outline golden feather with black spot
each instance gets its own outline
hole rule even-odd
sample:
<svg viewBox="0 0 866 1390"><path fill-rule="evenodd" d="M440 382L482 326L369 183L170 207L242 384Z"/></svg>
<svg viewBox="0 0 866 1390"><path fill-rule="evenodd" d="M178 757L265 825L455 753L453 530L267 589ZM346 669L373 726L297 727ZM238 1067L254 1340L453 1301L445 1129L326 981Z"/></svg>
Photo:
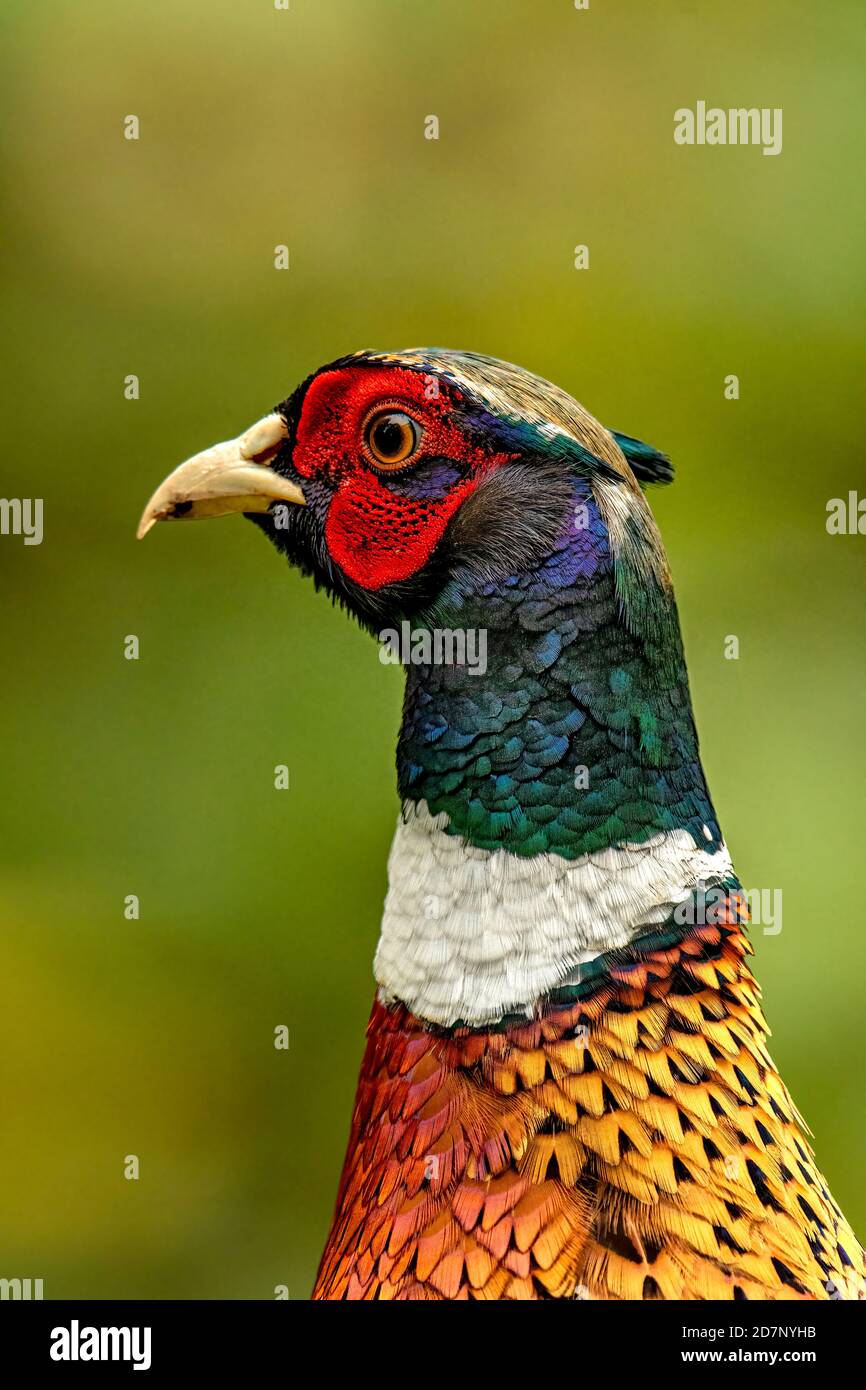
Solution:
<svg viewBox="0 0 866 1390"><path fill-rule="evenodd" d="M801 1119L767 1052L758 989L747 965L742 902L732 894L720 925L693 927L679 944L650 952L620 952L583 1000L543 1010L534 1019L491 1030L437 1031L397 1006L374 1005L335 1218L314 1291L315 1299L826 1299L862 1297L866 1286L864 1256L815 1165Z"/></svg>

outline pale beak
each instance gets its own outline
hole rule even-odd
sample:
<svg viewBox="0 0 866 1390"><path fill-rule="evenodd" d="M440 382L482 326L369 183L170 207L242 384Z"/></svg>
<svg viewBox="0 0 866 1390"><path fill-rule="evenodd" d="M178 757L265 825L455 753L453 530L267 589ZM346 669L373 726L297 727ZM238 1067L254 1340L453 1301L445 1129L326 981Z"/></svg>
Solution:
<svg viewBox="0 0 866 1390"><path fill-rule="evenodd" d="M231 514L267 511L275 500L303 506L306 500L299 486L276 472L269 466L287 435L286 423L280 415L271 414L256 423L238 438L217 444L182 463L157 488L144 510L137 532L139 540L144 537L157 520L201 519Z"/></svg>

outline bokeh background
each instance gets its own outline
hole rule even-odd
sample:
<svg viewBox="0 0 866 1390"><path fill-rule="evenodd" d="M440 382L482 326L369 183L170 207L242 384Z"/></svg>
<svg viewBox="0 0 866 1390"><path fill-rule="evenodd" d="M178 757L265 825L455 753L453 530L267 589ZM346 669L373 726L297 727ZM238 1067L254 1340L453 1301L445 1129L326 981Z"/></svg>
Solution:
<svg viewBox="0 0 866 1390"><path fill-rule="evenodd" d="M433 343L494 353L554 378L607 423L669 450L679 479L654 499L674 570L709 781L744 884L784 890L783 933L754 936L777 1062L817 1135L819 1159L851 1221L866 1230L862 890L866 674L865 537L826 534L826 500L866 486L862 444L864 38L863 4L785 0L600 4L578 13L569 0L294 0L286 13L264 0L153 0L147 5L5 0L1 96L5 175L2 495L45 497L44 544L2 537L0 1092L0 1276L43 1277L46 1297L272 1297L275 1284L307 1297L334 1201L372 989L371 967L396 807L392 769L402 678L242 520L158 531L137 546L134 527L152 486L180 459L256 420L316 366L354 348ZM784 108L784 152L674 145L673 110L696 103ZM573 270L574 244L590 245L590 270ZM274 764L290 766L290 791L273 789ZM140 116L140 141L123 140L125 115ZM140 921L123 919L127 894L141 896ZM740 376L740 401L723 399L726 374ZM726 635L740 637L740 661L722 659ZM290 246L290 270L273 269L276 244ZM126 374L140 376L140 400L123 399ZM123 659L125 635L140 637L140 660ZM441 120L438 143L422 137L427 114ZM276 1025L290 1028L289 1052L273 1049ZM128 1153L141 1161L139 1182L122 1177Z"/></svg>

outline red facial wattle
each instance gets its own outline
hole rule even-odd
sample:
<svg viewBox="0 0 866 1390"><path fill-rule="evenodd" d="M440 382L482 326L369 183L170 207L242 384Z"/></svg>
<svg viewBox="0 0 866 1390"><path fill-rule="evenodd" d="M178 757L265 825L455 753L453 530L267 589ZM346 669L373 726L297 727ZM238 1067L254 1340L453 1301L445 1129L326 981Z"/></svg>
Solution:
<svg viewBox="0 0 866 1390"><path fill-rule="evenodd" d="M447 395L436 378L403 368L353 370L350 366L323 373L309 385L297 428L292 457L293 467L302 478L323 480L332 492L325 523L325 541L331 557L349 579L372 591L415 575L428 563L455 512L479 484L483 472L505 461L506 454L492 452L470 441L454 417L454 407L461 397L455 387ZM363 456L364 427L372 412L380 409L406 410L421 427L424 435L409 469L429 459L449 459L460 466L463 476L441 496L412 496L410 490L389 486L392 475L379 473Z"/></svg>
<svg viewBox="0 0 866 1390"><path fill-rule="evenodd" d="M478 479L466 479L442 501L420 501L397 496L368 474L347 485L340 486L329 508L325 529L325 539L330 555L350 579L371 591L408 578L424 567L444 534L448 521L465 498L477 485Z"/></svg>

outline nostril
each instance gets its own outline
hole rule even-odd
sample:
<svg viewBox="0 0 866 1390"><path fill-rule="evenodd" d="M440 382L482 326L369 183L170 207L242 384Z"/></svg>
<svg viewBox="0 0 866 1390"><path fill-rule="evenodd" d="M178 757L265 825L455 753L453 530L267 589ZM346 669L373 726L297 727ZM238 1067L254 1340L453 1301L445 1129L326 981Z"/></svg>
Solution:
<svg viewBox="0 0 866 1390"><path fill-rule="evenodd" d="M280 440L266 446L257 452L249 455L250 461L260 464L267 464L278 454L283 441Z"/></svg>
<svg viewBox="0 0 866 1390"><path fill-rule="evenodd" d="M271 414L250 427L240 439L240 454L243 459L262 464L268 463L276 454L286 438L287 428L284 419L276 414Z"/></svg>

